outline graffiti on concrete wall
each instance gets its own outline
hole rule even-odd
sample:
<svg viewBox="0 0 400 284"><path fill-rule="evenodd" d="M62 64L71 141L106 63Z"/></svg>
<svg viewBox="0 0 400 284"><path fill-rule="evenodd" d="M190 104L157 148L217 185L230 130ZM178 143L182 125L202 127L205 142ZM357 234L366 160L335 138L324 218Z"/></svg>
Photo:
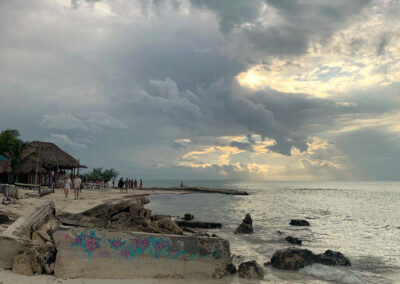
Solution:
<svg viewBox="0 0 400 284"><path fill-rule="evenodd" d="M90 229L89 234L82 232L73 237L67 234L63 234L62 237L66 240L71 243L71 247L83 248L90 260L93 256L101 258L106 258L119 257L125 259L132 259L141 256L150 256L157 259L160 257L175 259L182 257L188 260L193 260L197 258L205 258L209 256L217 259L221 257L221 251L218 249L212 252L208 255L191 254L183 250L178 250L174 249L170 239L157 236L139 236L132 234L130 239L124 239L120 237L103 239L96 235L96 231ZM112 251L106 251L110 249Z"/></svg>
<svg viewBox="0 0 400 284"><path fill-rule="evenodd" d="M97 236L96 237L96 232L94 230L90 230L88 235L82 232L79 234L75 234L75 236L74 240L71 245L73 247L80 247L84 249L88 256L90 258L96 250L100 248L100 243L103 239Z"/></svg>

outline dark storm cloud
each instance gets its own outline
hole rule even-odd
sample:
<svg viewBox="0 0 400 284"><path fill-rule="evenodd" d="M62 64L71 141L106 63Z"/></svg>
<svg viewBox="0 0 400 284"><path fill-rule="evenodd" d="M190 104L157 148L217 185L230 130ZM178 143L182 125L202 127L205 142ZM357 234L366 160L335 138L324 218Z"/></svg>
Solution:
<svg viewBox="0 0 400 284"><path fill-rule="evenodd" d="M221 31L226 34L232 31L233 27L239 27L245 23L251 24L246 27L240 27L243 31L243 36L248 38L256 49L261 51L266 55L300 54L306 51L308 46L310 36L317 36L328 37L336 30L346 25L352 16L359 14L364 7L372 1L364 0L349 1L345 0L333 1L324 1L270 0L235 1L229 0L216 1L208 0L191 0L190 2L196 6L209 9L215 12L219 18ZM280 17L279 21L275 22L275 18L271 19L272 15L261 8L265 3L276 10L272 11ZM270 23L266 28L260 19Z"/></svg>
<svg viewBox="0 0 400 284"><path fill-rule="evenodd" d="M307 94L291 94L271 90L253 91L237 86L235 77L255 63L263 63L257 59L275 56L282 59L287 55L297 55L305 52L312 36L329 37L333 32L350 23L369 1L255 1L229 0L217 1L193 0L188 2L168 1L142 1L139 13L129 13L141 3L134 1L110 1L94 0L82 1L72 0L72 6L67 8L54 1L0 1L0 56L0 128L19 128L26 140L48 140L56 142L80 157L89 166L116 167L125 175L143 171L160 173L165 177L176 177L186 173L193 174L195 170L159 163L161 156L170 163L172 156L197 145L228 145L250 152L255 142L251 137L254 133L277 142L268 149L289 156L293 147L306 151L309 137L319 135L328 129L338 127L332 122L341 115L358 113L375 114L398 108L394 101L397 95L391 87L374 89L374 95L365 97L366 89L348 99L353 105L348 106L337 104L334 100L310 98ZM349 155L364 133L341 137L340 146ZM218 178L220 171L229 175L238 172L233 165L213 166L203 171L206 178L211 171ZM248 135L249 142L221 142L218 137ZM109 6L112 16L97 14L95 8L100 1ZM377 46L377 54L384 54L390 38L388 34ZM184 4L192 5L188 15L179 11ZM354 50L365 43L354 40ZM391 96L385 102L380 91ZM263 3L270 6L264 16ZM241 43L252 48L242 49ZM146 148L151 148L148 153L142 154ZM365 171L373 170L364 166Z"/></svg>
<svg viewBox="0 0 400 284"><path fill-rule="evenodd" d="M351 132L340 135L335 142L338 148L349 157L354 165L359 168L361 172L365 175L363 178L369 180L399 180L400 178L399 168L400 162L400 148L396 136L379 128L370 128Z"/></svg>

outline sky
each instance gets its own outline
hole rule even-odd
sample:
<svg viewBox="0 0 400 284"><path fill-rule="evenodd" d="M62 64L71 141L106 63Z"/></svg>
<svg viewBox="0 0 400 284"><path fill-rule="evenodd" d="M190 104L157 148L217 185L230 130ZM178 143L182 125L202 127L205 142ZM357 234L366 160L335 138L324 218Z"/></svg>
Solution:
<svg viewBox="0 0 400 284"><path fill-rule="evenodd" d="M19 129L22 139L54 142L89 167L115 168L124 176L157 179L253 179L276 180L400 180L400 0L245 0L155 0L151 1L115 0L0 0L0 129Z"/></svg>

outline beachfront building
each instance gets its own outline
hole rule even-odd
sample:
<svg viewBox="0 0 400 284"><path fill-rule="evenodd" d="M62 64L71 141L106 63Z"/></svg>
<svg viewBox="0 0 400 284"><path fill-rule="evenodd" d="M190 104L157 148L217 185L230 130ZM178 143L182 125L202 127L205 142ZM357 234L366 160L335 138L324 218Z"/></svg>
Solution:
<svg viewBox="0 0 400 284"><path fill-rule="evenodd" d="M80 164L79 161L61 149L53 143L37 141L34 141L29 143L28 147L22 152L20 164L16 170L16 175L15 179L20 183L35 184L44 184L48 185L57 180L58 176L63 175L68 171L72 173L78 173L80 168L86 168L86 166ZM7 156L0 160L0 183L13 183L13 174L11 165L11 161Z"/></svg>

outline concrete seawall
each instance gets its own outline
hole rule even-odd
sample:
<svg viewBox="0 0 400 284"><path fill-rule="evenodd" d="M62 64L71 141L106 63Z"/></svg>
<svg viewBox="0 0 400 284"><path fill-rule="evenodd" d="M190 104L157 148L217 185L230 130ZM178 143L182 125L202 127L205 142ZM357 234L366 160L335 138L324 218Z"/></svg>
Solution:
<svg viewBox="0 0 400 284"><path fill-rule="evenodd" d="M36 230L48 220L53 213L54 205L52 202L47 201L36 207L32 207L27 210L26 214L20 217L3 232L0 235L0 268L12 268L13 266L14 257L18 254L24 251L26 247L34 245L38 243L30 238L31 231Z"/></svg>
<svg viewBox="0 0 400 284"><path fill-rule="evenodd" d="M111 232L104 229L91 229L76 227L59 227L54 235L54 239L57 251L55 270L56 277L83 278L181 278L196 279L221 278L227 275L226 266L231 263L231 259L229 242L220 238L205 238L181 235L150 234L139 232L126 233L118 232Z"/></svg>

